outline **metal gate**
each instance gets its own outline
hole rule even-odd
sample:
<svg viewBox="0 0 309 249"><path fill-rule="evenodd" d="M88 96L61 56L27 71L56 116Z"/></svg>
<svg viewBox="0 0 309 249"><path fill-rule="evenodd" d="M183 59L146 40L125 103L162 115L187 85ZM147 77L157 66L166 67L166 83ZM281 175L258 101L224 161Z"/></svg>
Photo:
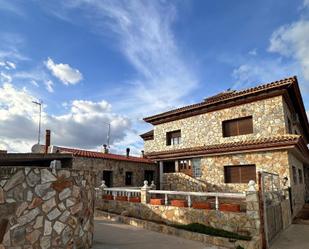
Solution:
<svg viewBox="0 0 309 249"><path fill-rule="evenodd" d="M269 248L270 244L283 229L282 211L281 207L282 195L282 190L280 186L280 179L279 175L266 172L261 172L260 177L261 175L261 191L263 204L264 216L264 228L266 244L267 248Z"/></svg>

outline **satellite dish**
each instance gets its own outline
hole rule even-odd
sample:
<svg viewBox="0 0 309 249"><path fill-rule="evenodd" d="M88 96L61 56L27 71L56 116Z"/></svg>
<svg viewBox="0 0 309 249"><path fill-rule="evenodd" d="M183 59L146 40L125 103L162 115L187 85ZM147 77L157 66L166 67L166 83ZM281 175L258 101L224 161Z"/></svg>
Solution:
<svg viewBox="0 0 309 249"><path fill-rule="evenodd" d="M31 149L31 152L34 153L42 153L44 148L43 147L42 145L38 144L34 144Z"/></svg>

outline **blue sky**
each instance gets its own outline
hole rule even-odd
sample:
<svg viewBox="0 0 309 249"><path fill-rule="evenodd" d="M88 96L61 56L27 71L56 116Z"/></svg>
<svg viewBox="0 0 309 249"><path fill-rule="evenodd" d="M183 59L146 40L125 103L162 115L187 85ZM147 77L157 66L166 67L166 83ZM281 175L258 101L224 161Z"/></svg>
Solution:
<svg viewBox="0 0 309 249"><path fill-rule="evenodd" d="M52 131L52 140L54 144L98 150L102 144L106 142L107 123L111 123L111 150L122 154L127 146L131 147L137 155L144 145L138 135L152 127L141 121L143 117L176 107L201 101L205 97L230 88L241 89L276 80L294 75L298 76L307 110L309 105L309 1L288 0L232 1L227 0L213 1L115 1L93 0L41 1L0 0L0 148L12 151L28 151L36 141L38 111L32 100L42 100L44 105L43 114L43 130L49 127Z"/></svg>

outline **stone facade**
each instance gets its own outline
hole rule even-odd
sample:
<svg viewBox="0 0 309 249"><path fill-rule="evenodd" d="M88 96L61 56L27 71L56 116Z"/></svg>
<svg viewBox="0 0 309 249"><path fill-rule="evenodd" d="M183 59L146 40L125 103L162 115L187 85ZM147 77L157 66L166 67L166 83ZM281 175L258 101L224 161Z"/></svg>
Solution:
<svg viewBox="0 0 309 249"><path fill-rule="evenodd" d="M255 164L257 172L262 171L270 172L278 174L283 177L288 176L290 182L290 168L288 160L288 150L281 150L279 151L255 152L249 153L245 153L229 155L221 155L202 158L201 163L202 174L201 179L207 182L209 187L209 191L217 191L232 192L245 191L247 187L247 184L223 183L225 182L224 175L224 166L237 165L242 165ZM258 178L258 175L256 175L256 183Z"/></svg>
<svg viewBox="0 0 309 249"><path fill-rule="evenodd" d="M145 170L153 171L154 175L154 181L156 182L158 177L157 166L155 163L151 164L152 163L139 163L127 161L113 160L94 158L78 157L74 157L72 165L74 169L88 169L94 171L96 176L96 186L100 185L103 178L103 171L112 171L112 187L122 187L126 186L125 183L125 172L132 172L133 176L132 181L132 187L139 187L143 186L143 182L145 179Z"/></svg>
<svg viewBox="0 0 309 249"><path fill-rule="evenodd" d="M183 173L178 172L176 173L165 173L163 177L163 188L164 190L168 190L196 192L206 192L209 188L207 187L207 183L202 180L193 178Z"/></svg>
<svg viewBox="0 0 309 249"><path fill-rule="evenodd" d="M286 134L286 127L284 111L284 102L282 96L279 96L271 98L215 111L161 124L154 126L154 139L145 141L145 153L153 152L200 146L217 144L266 137ZM246 116L253 116L253 134L229 137L223 137L222 128L222 121L233 119ZM166 132L177 130L181 129L181 144L166 146Z"/></svg>
<svg viewBox="0 0 309 249"><path fill-rule="evenodd" d="M93 237L94 188L94 174L88 171L69 170L65 169L59 170L52 170L44 168L16 168L12 170L13 174L6 179L0 179L0 248L11 249L26 249L35 248L39 249L60 248L81 248L86 249L91 248Z"/></svg>
<svg viewBox="0 0 309 249"><path fill-rule="evenodd" d="M304 175L304 167L302 162L296 156L291 153L289 153L288 158L289 165L290 175L291 180L290 183L292 194L293 214L294 215L296 215L302 208L305 202L306 189ZM295 177L298 181L294 182L293 177L293 168L292 170L293 165L296 169L296 175ZM301 184L300 179L302 179L302 183Z"/></svg>

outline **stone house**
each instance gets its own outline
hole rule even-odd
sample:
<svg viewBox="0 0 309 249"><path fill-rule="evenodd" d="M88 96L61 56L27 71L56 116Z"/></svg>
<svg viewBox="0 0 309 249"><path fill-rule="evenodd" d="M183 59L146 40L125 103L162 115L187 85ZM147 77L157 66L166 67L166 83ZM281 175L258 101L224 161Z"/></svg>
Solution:
<svg viewBox="0 0 309 249"><path fill-rule="evenodd" d="M144 118L144 121L153 125L153 130L141 135L143 139L146 156L159 164L161 188L184 190L206 189L210 191L225 191L236 192L245 190L250 179L258 183L258 171L264 171L279 174L282 186L290 187L293 209L297 212L309 197L309 153L307 145L309 140L309 126L305 109L296 77L289 78L244 90L238 91L226 91L205 99L202 102L148 117Z"/></svg>
<svg viewBox="0 0 309 249"><path fill-rule="evenodd" d="M142 187L144 180L148 180L149 184L152 181L157 182L158 177L157 166L154 162L149 159L143 157L129 156L129 151L127 148L127 155L123 155L113 154L106 151L105 152L99 152L55 146L51 146L50 151L58 153L69 153L73 155L72 164L72 168L80 170L90 170L96 172L96 186L100 185L103 179L108 187Z"/></svg>
<svg viewBox="0 0 309 249"><path fill-rule="evenodd" d="M33 155L43 155L48 158L53 155L54 158L63 158L59 156L65 155L65 159L69 157L70 161L65 165L77 170L90 170L96 172L96 186L101 185L103 179L108 187L142 187L144 180L148 180L150 184L152 180L157 184L159 179L158 174L158 167L152 160L145 158L143 150L140 157L130 155L130 149L126 148L126 155L122 155L110 153L106 145L103 146L103 152L99 152L74 148L68 148L60 146L51 145L51 131L46 129L45 145L34 145L32 148ZM61 167L65 166L61 160ZM1 162L1 154L0 156L0 164Z"/></svg>

